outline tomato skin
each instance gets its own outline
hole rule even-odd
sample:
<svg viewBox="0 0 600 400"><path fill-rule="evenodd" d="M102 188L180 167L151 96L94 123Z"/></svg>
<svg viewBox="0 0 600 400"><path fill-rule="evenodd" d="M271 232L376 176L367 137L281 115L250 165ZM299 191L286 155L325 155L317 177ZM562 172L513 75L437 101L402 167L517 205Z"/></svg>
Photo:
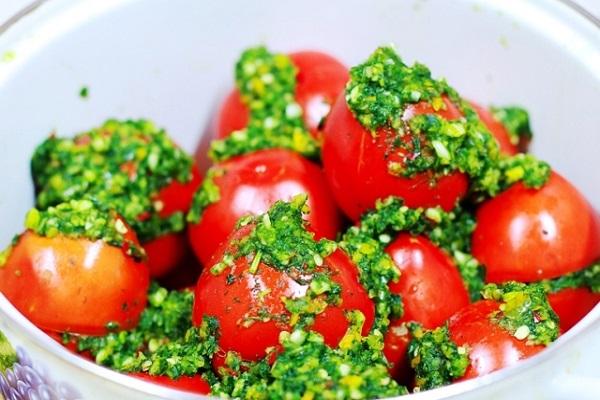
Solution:
<svg viewBox="0 0 600 400"><path fill-rule="evenodd" d="M487 267L487 281L496 283L512 280L528 282L554 278L567 273L574 272L586 267L600 257L600 217L577 189L557 173L553 171L550 178L545 186L538 190L525 188L522 183L518 183L481 206L476 214L477 224L472 240L473 255Z"/></svg>
<svg viewBox="0 0 600 400"><path fill-rule="evenodd" d="M400 271L401 275L399 281L390 283L389 287L392 293L401 295L404 308L404 315L399 319L391 321L390 326L384 337L384 353L388 361L393 364L391 372L395 378L408 382L410 370L406 353L411 338L406 329L400 329L404 322L418 322L429 330L439 327L450 317L469 303L469 294L465 288L459 272L449 257L425 236L413 236L408 233L401 233L394 241L387 246L386 250ZM404 336L398 333L405 332Z"/></svg>
<svg viewBox="0 0 600 400"><path fill-rule="evenodd" d="M279 347L279 336L281 332L292 330L285 320L290 316L281 298L296 298L304 296L308 289L308 285L299 283L283 272L260 263L255 274L249 273L249 261L244 257L237 259L232 267L220 274L214 276L208 268L202 272L196 288L193 312L193 323L199 326L204 316L213 316L218 320L220 328L219 347L223 352L236 351L243 360L255 361L265 356L268 347ZM336 346L348 327L345 311L357 308L365 315L366 319L363 329L363 334L367 333L373 324L375 309L366 292L358 282L358 273L355 267L342 252L338 249L335 253L324 259L323 267L332 271L332 280L342 286L342 304L338 306L329 305L324 312L318 315L312 328L323 335L326 343L331 346ZM238 239L249 233L251 227L247 226L233 233L231 241ZM220 259L229 247L227 242L216 254L214 260ZM247 320L265 314L272 316L267 321L258 319L246 324ZM227 275L232 276L228 285Z"/></svg>
<svg viewBox="0 0 600 400"><path fill-rule="evenodd" d="M177 212L181 212L186 213L190 208L194 195L202 180L201 174L196 164L194 164L191 169L191 179L187 183L182 183L175 179L168 185L161 189L157 195L157 199L162 203L162 207L159 212L159 216L162 218L166 218Z"/></svg>
<svg viewBox="0 0 600 400"><path fill-rule="evenodd" d="M511 143L509 133L503 124L495 118L490 111L474 102L469 102L476 112L481 120L494 136L500 148L500 152L506 155L516 155L519 151L517 146Z"/></svg>
<svg viewBox="0 0 600 400"><path fill-rule="evenodd" d="M567 288L554 293L548 294L548 299L551 306L559 318L560 324L560 328L561 334L569 330L591 311L600 300L600 293L593 293L587 288Z"/></svg>
<svg viewBox="0 0 600 400"><path fill-rule="evenodd" d="M438 205L447 210L452 209L460 198L465 196L468 186L468 179L464 174L456 172L440 178L432 187L430 173L420 173L410 178L399 177L388 174L388 145L385 131L380 130L375 138L356 120L346 103L343 93L335 103L325 126L322 154L324 169L333 193L340 207L351 220L357 221L362 213L374 207L375 200L393 195L403 198L408 207L429 207ZM420 103L407 109L405 118L419 114L435 112L427 103ZM436 113L448 119L458 118L462 114L446 99L446 109Z"/></svg>
<svg viewBox="0 0 600 400"><path fill-rule="evenodd" d="M296 90L295 97L303 112L303 116L307 127L315 138L318 138L322 119L326 118L332 105L343 90L348 79L348 71L346 67L332 56L321 52L313 51L299 51L289 55L293 64L297 67L298 71L296 78ZM226 97L217 118L217 138L225 138L233 131L243 129L247 125L249 118L249 113L248 109L241 99L239 90L235 89Z"/></svg>
<svg viewBox="0 0 600 400"><path fill-rule="evenodd" d="M292 151L280 149L269 149L236 157L219 165L226 173L213 179L219 189L221 199L205 208L200 223L188 225L188 238L196 255L204 265L208 265L212 256L220 244L224 242L232 231L240 217L251 214L257 215L266 212L275 201L280 200L288 201L297 194L307 193L310 212L307 216L309 228L317 238L335 238L341 224L341 219L334 200L328 189L324 175L318 166Z"/></svg>
<svg viewBox="0 0 600 400"><path fill-rule="evenodd" d="M0 269L0 290L18 310L37 326L47 331L66 332L93 335L101 335L107 332L106 325L110 322L118 323L120 329L129 329L135 327L146 303L146 294L149 284L149 274L146 265L135 261L124 253L123 249L111 246L100 240L92 242L86 239L75 239L59 236L52 238L41 237L30 231L26 231L13 249L4 267Z"/></svg>
<svg viewBox="0 0 600 400"><path fill-rule="evenodd" d="M200 375L188 376L182 376L176 379L168 378L170 377L160 375L154 376L147 373L139 372L141 373L131 373L127 375L163 386L169 387L173 389L194 393L202 394L206 395L210 394L211 390L209 383Z"/></svg>
<svg viewBox="0 0 600 400"><path fill-rule="evenodd" d="M507 331L490 320L489 315L499 309L500 303L488 300L482 300L471 304L461 310L449 319L448 326L450 337L458 346L468 346L470 364L464 376L458 380L464 380L484 375L499 369L512 365L518 361L532 356L546 348L541 345L526 345L524 341L518 340Z"/></svg>
<svg viewBox="0 0 600 400"><path fill-rule="evenodd" d="M165 276L175 268L183 259L186 253L187 245L184 233L172 233L163 235L144 244L143 246L147 255L147 264L151 278L160 278Z"/></svg>

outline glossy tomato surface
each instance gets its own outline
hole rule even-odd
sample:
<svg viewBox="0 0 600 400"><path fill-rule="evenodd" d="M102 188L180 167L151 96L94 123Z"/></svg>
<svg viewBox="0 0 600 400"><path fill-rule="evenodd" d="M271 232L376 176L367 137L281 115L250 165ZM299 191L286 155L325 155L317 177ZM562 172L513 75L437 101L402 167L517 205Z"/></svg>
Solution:
<svg viewBox="0 0 600 400"><path fill-rule="evenodd" d="M21 237L9 256L5 266L0 269L0 290L16 308L37 326L47 331L68 332L94 335L106 333L108 323L117 323L120 329L129 329L135 326L146 303L146 294L149 284L149 274L146 265L135 261L120 248L111 246L100 240L94 241L57 236L53 238L41 237L27 230Z"/></svg>
<svg viewBox="0 0 600 400"><path fill-rule="evenodd" d="M509 133L503 124L495 118L489 110L473 102L469 102L475 110L481 120L494 136L500 148L501 153L508 155L514 155L518 153L518 147L511 143Z"/></svg>
<svg viewBox="0 0 600 400"><path fill-rule="evenodd" d="M527 345L525 340L519 340L507 331L490 320L489 315L499 310L499 303L487 300L482 300L467 306L451 317L448 323L450 338L459 346L464 346L468 347L470 364L461 380L482 376L494 371L514 364L518 361L529 357L541 351L546 347L539 345Z"/></svg>
<svg viewBox="0 0 600 400"><path fill-rule="evenodd" d="M220 197L218 201L206 207L198 224L190 224L188 228L188 237L195 253L202 263L206 265L220 244L224 242L235 226L240 217L250 214L254 215L266 212L275 201L280 200L288 201L295 196L303 193L308 195L308 205L311 211L307 216L310 230L319 238L335 238L341 223L340 216L333 198L327 186L323 172L317 165L290 151L281 149L269 149L237 157L227 161L220 165L224 173L214 178L214 182L219 189Z"/></svg>
<svg viewBox="0 0 600 400"><path fill-rule="evenodd" d="M393 195L403 198L409 207L421 207L440 206L447 210L452 209L458 200L464 196L468 187L468 179L464 174L456 173L444 176L433 183L431 173L421 173L409 178L391 175L388 171L388 161L403 162L397 151L390 154L389 133L382 129L374 136L359 123L349 109L342 94L335 103L324 129L324 140L322 154L324 169L333 193L338 204L348 217L356 221L362 213L374 206L376 200ZM409 119L412 115L436 113L428 103L419 103L406 109L405 118ZM445 108L436 112L444 118L453 119L461 117L461 112L446 98Z"/></svg>
<svg viewBox="0 0 600 400"><path fill-rule="evenodd" d="M591 311L600 300L600 293L593 293L587 288L568 288L548 295L548 299L551 306L559 318L560 324L560 331L563 333L569 330Z"/></svg>
<svg viewBox="0 0 600 400"><path fill-rule="evenodd" d="M410 338L407 329L402 327L405 322L418 322L426 328L432 329L442 325L448 318L464 307L469 304L469 296L458 271L451 259L425 236L413 236L407 233L402 233L387 246L386 250L400 271L401 275L399 281L390 283L390 291L401 296L404 308L404 315L399 319L391 321L390 326L384 337L384 353L388 361L392 363L391 374L402 382L408 382L410 370L406 353Z"/></svg>
<svg viewBox="0 0 600 400"><path fill-rule="evenodd" d="M303 115L306 125L315 138L318 134L324 120L330 112L332 104L343 90L348 79L348 71L346 67L332 56L321 52L313 51L300 51L289 55L293 63L297 67L295 99L303 110ZM248 109L241 99L238 89L231 92L224 101L217 119L217 138L225 138L233 131L242 129L247 125L249 117Z"/></svg>
<svg viewBox="0 0 600 400"><path fill-rule="evenodd" d="M472 250L475 257L487 267L486 279L490 282L501 282L509 280L528 282L552 278L582 269L600 258L600 217L577 189L557 173L553 172L547 184L539 190L525 188L523 184L517 183L504 192L483 204L477 212L477 226L474 232L472 242Z"/></svg>
<svg viewBox="0 0 600 400"><path fill-rule="evenodd" d="M204 316L212 316L218 320L220 328L219 346L223 352L233 351L238 353L244 360L253 361L264 357L268 348L278 346L280 332L292 330L289 324L290 315L282 299L304 297L308 289L308 284L293 278L285 272L260 263L255 274L249 272L249 260L245 257L236 259L233 266L216 275L207 269L202 272L196 288L193 315L194 324L200 324ZM327 344L336 346L348 327L345 311L359 309L367 317L362 333L367 334L374 320L374 306L363 287L359 284L357 269L339 249L336 253L326 258L320 270L330 272L332 280L341 285L342 301L340 305L330 305L318 316L312 328L323 335ZM245 236L252 227L246 226L232 235L231 240ZM219 259L228 247L227 243L214 258Z"/></svg>
<svg viewBox="0 0 600 400"><path fill-rule="evenodd" d="M154 376L142 372L140 373L131 373L129 375L145 381L168 387L175 389L193 393L204 394L210 394L211 390L209 383L199 375L191 376L184 376L174 379L167 376Z"/></svg>

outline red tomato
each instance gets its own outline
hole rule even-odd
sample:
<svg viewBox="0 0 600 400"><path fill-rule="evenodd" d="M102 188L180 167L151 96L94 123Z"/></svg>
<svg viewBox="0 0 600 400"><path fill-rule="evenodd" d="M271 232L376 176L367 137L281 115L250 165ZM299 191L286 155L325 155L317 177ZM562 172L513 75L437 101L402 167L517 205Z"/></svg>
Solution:
<svg viewBox="0 0 600 400"><path fill-rule="evenodd" d="M298 69L296 80L296 99L302 109L306 125L314 136L317 137L323 120L328 115L332 105L337 97L343 90L348 79L348 72L346 67L334 58L324 53L313 51L303 51L290 54L293 63ZM222 106L217 119L217 138L227 137L232 131L242 129L247 125L249 117L249 110L242 101L238 90L234 90L228 96Z"/></svg>
<svg viewBox="0 0 600 400"><path fill-rule="evenodd" d="M548 299L551 306L558 316L560 321L560 327L561 333L568 331L590 311L591 311L600 300L600 294L591 292L588 288L568 288L555 293L548 294Z"/></svg>
<svg viewBox="0 0 600 400"><path fill-rule="evenodd" d="M501 153L508 155L514 155L518 153L518 149L516 145L512 144L510 140L510 136L507 130L503 124L495 118L489 110L473 102L470 102L471 106L475 109L479 117L496 139L500 148Z"/></svg>
<svg viewBox="0 0 600 400"><path fill-rule="evenodd" d="M410 335L398 335L407 329L401 329L402 323L412 321L417 322L429 329L437 328L456 312L469 304L469 294L465 288L459 272L450 258L427 238L423 236L413 236L407 233L401 233L385 250L394 261L401 273L399 281L390 283L390 289L392 293L401 295L404 307L404 315L400 320L391 320L390 327L384 338L385 345L384 350L386 357L393 365L393 376L404 379L396 374L409 372L406 355Z"/></svg>
<svg viewBox="0 0 600 400"><path fill-rule="evenodd" d="M400 383L408 386L412 380L414 373L410 366L410 361L407 356L408 347L412 339L412 337L407 327L401 324L391 324L389 329L384 336L384 345L383 352L390 365L389 371L391 376Z"/></svg>
<svg viewBox="0 0 600 400"><path fill-rule="evenodd" d="M171 233L159 237L143 244L147 254L147 264L152 278L159 278L166 275L182 262L187 250L187 244L183 233ZM194 194L201 182L201 175L196 165L192 165L192 179L186 183L181 183L175 180L160 190L155 201L161 202L161 208L158 215L162 218L166 218L177 212L187 213L190 207Z"/></svg>
<svg viewBox="0 0 600 400"><path fill-rule="evenodd" d="M451 317L448 323L450 338L459 346L464 346L468 347L470 364L461 380L468 379L484 375L499 369L512 365L518 361L536 354L546 347L539 345L527 345L524 340L518 340L506 330L490 320L489 315L499 309L499 303L488 300L482 300L467 306Z"/></svg>
<svg viewBox="0 0 600 400"><path fill-rule="evenodd" d="M296 298L304 296L309 288L307 284L298 282L284 272L260 263L257 272L253 274L249 272L249 260L243 257L237 259L232 267L220 274L214 275L207 269L202 272L196 288L193 315L194 324L199 325L204 316L213 316L218 320L220 328L219 345L223 352L236 351L244 360L255 361L265 356L267 348L278 346L280 333L291 329L287 322L290 316L281 298ZM325 259L321 270L330 270L332 280L341 286L341 304L337 306L330 305L316 317L312 328L323 335L326 343L336 347L349 326L344 312L356 309L360 310L366 317L363 334L367 334L373 324L375 309L365 290L359 283L357 270L345 254L339 250ZM247 234L251 227L247 226L232 234L231 242ZM231 247L228 243L219 250L214 259L219 259Z"/></svg>
<svg viewBox="0 0 600 400"><path fill-rule="evenodd" d="M143 380L149 382L174 389L194 393L203 394L205 395L210 394L211 390L209 383L200 375L190 376L182 376L176 379L169 378L168 376L154 376L143 372L141 373L131 373L129 375Z"/></svg>
<svg viewBox="0 0 600 400"><path fill-rule="evenodd" d="M458 200L464 196L468 187L468 178L463 174L458 172L442 177L432 184L430 173L420 173L411 178L407 178L391 175L388 171L388 162L390 161L388 133L384 130L380 130L375 138L356 120L346 104L345 97L341 95L332 110L325 127L322 155L325 172L338 204L349 217L356 221L361 214L374 206L376 199L383 198L393 195L403 198L409 207L421 207L440 206L447 210L452 209ZM407 119L414 115L435 112L428 103L419 103L408 108L405 115ZM436 113L449 120L461 117L461 113L449 100L445 99L446 108ZM397 163L403 161L395 152L392 156Z"/></svg>
<svg viewBox="0 0 600 400"><path fill-rule="evenodd" d="M318 238L334 238L340 226L340 217L333 199L329 191L323 174L318 166L292 151L280 149L269 149L233 158L220 165L226 172L214 180L220 191L220 200L206 208L199 223L188 225L188 236L194 251L203 264L207 265L220 244L225 241L234 228L240 217L251 214L265 213L276 200L289 200L296 195L303 193L308 194L308 204L311 210L307 217L311 229Z"/></svg>
<svg viewBox="0 0 600 400"><path fill-rule="evenodd" d="M106 325L111 322L119 324L119 329L129 329L135 327L146 303L146 294L149 284L149 274L145 264L136 262L121 249L111 246L100 240L94 242L84 239L76 239L59 236L53 238L41 237L28 230L21 237L11 253L4 267L0 269L0 290L18 310L37 326L47 331L68 332L92 335L98 335L107 333Z"/></svg>
<svg viewBox="0 0 600 400"><path fill-rule="evenodd" d="M472 248L474 256L487 267L487 282L503 282L509 280L528 282L554 278L586 267L600 257L600 218L583 196L567 181L554 171L547 184L539 190L525 188L522 183L517 183L504 192L483 204L477 212L477 226L472 238Z"/></svg>

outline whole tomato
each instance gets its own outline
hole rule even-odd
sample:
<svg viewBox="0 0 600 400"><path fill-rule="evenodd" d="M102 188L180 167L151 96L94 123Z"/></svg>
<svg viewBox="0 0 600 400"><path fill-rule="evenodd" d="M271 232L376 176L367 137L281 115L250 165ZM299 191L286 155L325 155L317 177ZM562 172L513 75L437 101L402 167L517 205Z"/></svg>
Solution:
<svg viewBox="0 0 600 400"><path fill-rule="evenodd" d="M559 174L554 171L545 186L538 190L526 188L522 183L517 183L496 197L484 203L476 212L477 225L472 238L472 250L475 257L486 266L487 272L486 278L488 282L501 282L512 280L527 282L556 278L561 275L582 269L600 258L600 218L580 192Z"/></svg>
<svg viewBox="0 0 600 400"><path fill-rule="evenodd" d="M313 231L317 238L335 238L341 223L340 216L326 183L322 170L318 166L292 151L280 149L269 149L236 157L218 165L224 173L214 178L214 183L219 189L220 196L218 201L206 207L199 222L188 225L188 237L195 253L202 263L207 265L220 244L224 242L234 229L238 220L243 216L265 213L276 200L289 200L296 195L304 193L308 195L308 205L311 211L308 215L309 229Z"/></svg>
<svg viewBox="0 0 600 400"><path fill-rule="evenodd" d="M335 100L343 90L348 79L348 72L346 67L330 55L315 51L300 51L289 55L293 63L297 67L295 99L303 110L303 115L306 125L315 138L318 138L319 132ZM226 138L232 131L243 129L247 125L249 117L249 111L247 107L242 101L238 90L233 90L225 100L219 112L217 120L217 138Z"/></svg>
<svg viewBox="0 0 600 400"><path fill-rule="evenodd" d="M325 126L322 154L324 169L334 196L340 207L348 217L355 221L367 210L373 208L376 200L390 196L402 197L408 207L427 207L440 206L446 210L452 209L458 200L466 194L468 186L468 179L463 173L455 172L434 180L432 174L427 172L417 174L409 178L390 174L388 167L389 160L404 164L402 158L391 147L390 135L396 135L382 128L374 135L360 124L349 109L343 93L335 103ZM445 108L435 111L428 103L422 102L408 107L404 117L409 120L413 115L427 114L436 114L450 120L463 116L454 104L445 98Z"/></svg>

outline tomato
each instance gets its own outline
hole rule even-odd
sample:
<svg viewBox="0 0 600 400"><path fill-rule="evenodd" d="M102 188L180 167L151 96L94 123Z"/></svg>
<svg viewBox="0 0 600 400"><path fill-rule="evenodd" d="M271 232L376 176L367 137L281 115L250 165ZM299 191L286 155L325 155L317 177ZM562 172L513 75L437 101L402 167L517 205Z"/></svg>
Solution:
<svg viewBox="0 0 600 400"><path fill-rule="evenodd" d="M254 361L264 357L268 348L278 346L280 332L291 329L288 322L290 315L281 299L303 297L309 288L307 283L299 282L285 272L260 263L255 274L249 272L249 260L245 257L236 259L233 265L221 274L215 275L207 269L202 272L196 288L193 315L194 324L199 326L204 316L212 316L218 320L220 329L219 346L223 352L233 351L238 353L243 360ZM363 334L367 334L373 324L375 309L365 290L359 283L357 268L342 251L338 250L324 259L324 263L320 270L332 272L331 279L341 286L341 305L328 305L324 311L316 316L312 329L322 334L326 343L331 346L337 346L348 327L345 311L358 309L365 315L366 321L363 327ZM249 233L249 225L232 234L231 242ZM215 260L220 259L231 246L226 243L216 255Z"/></svg>
<svg viewBox="0 0 600 400"><path fill-rule="evenodd" d="M554 278L586 267L600 257L600 218L577 189L557 173L553 172L547 184L539 190L526 188L522 183L518 183L481 206L476 214L477 224L472 240L472 250L475 257L487 267L487 281L496 283L511 280L529 282Z"/></svg>
<svg viewBox="0 0 600 400"><path fill-rule="evenodd" d="M220 192L220 200L206 207L198 224L190 224L188 228L188 236L194 252L203 264L207 265L214 252L233 230L240 217L250 214L260 214L266 212L276 200L289 200L297 194L307 193L310 212L307 217L311 229L317 237L335 238L341 223L339 214L332 196L329 191L323 174L318 166L292 151L280 149L269 149L233 158L220 165L225 172L222 176L215 177L214 181Z"/></svg>
<svg viewBox="0 0 600 400"><path fill-rule="evenodd" d="M407 233L402 233L385 249L401 272L400 280L389 284L392 293L401 295L404 307L404 315L400 320L391 320L390 327L384 338L384 352L388 361L393 364L392 375L404 373L410 370L407 363L406 352L410 335L400 335L407 330L401 328L404 322L415 321L429 329L436 328L441 325L451 316L469 303L469 295L464 285L459 272L450 258L427 238L423 236L413 236Z"/></svg>
<svg viewBox="0 0 600 400"><path fill-rule="evenodd" d="M494 136L500 148L501 153L508 155L514 155L518 153L518 149L516 145L512 144L510 140L510 136L507 130L503 124L495 118L489 110L473 102L469 102L475 110L481 120Z"/></svg>
<svg viewBox="0 0 600 400"><path fill-rule="evenodd" d="M393 195L403 198L408 207L421 207L440 206L447 210L452 209L458 200L465 195L468 187L468 179L464 174L456 172L440 178L433 184L431 173L420 173L410 178L394 176L388 172L389 152L389 133L381 129L375 137L360 124L348 108L344 97L342 94L334 105L325 127L322 154L324 170L338 204L348 217L356 221L362 213L374 206L376 200ZM418 114L435 113L428 103L419 103L406 109L405 119ZM445 99L446 108L436 113L449 120L461 117L461 113L449 100ZM399 157L393 160L402 163L402 159L395 152L393 156Z"/></svg>
<svg viewBox="0 0 600 400"><path fill-rule="evenodd" d="M600 300L600 294L591 292L588 288L568 288L554 293L548 294L548 299L551 306L558 316L560 321L560 328L562 334L571 328L591 311Z"/></svg>
<svg viewBox="0 0 600 400"><path fill-rule="evenodd" d="M384 337L384 345L383 352L390 365L389 371L391 376L400 383L405 385L409 385L414 374L413 370L410 367L410 361L407 354L409 345L412 339L412 337L407 327L403 324L393 323L390 326Z"/></svg>
<svg viewBox="0 0 600 400"><path fill-rule="evenodd" d="M0 268L0 290L16 308L38 327L47 331L66 332L93 335L106 334L108 323L117 323L120 329L129 329L135 327L146 303L146 294L149 284L149 274L146 265L135 261L125 253L123 249L111 246L100 240L94 241L57 236L52 238L42 237L30 231L26 231L20 238L10 254L4 267Z"/></svg>
<svg viewBox="0 0 600 400"><path fill-rule="evenodd" d="M183 233L168 233L142 244L147 254L147 264L152 278L160 278L166 275L182 262L187 250L187 242ZM193 164L192 171L192 177L189 182L184 183L174 180L168 185L161 189L154 200L160 202L161 206L159 213L160 218L166 218L177 212L187 213L190 207L194 194L201 182L201 175L197 166Z"/></svg>
<svg viewBox="0 0 600 400"><path fill-rule="evenodd" d="M449 319L448 326L450 337L458 346L464 346L468 347L470 364L461 380L468 379L484 375L499 369L512 365L518 361L532 356L546 348L541 345L527 345L525 340L518 340L506 330L490 320L489 315L499 309L499 303L488 300L483 300L469 305L461 310Z"/></svg>
<svg viewBox="0 0 600 400"><path fill-rule="evenodd" d="M296 78L296 100L302 108L306 125L313 135L316 138L324 120L327 116L335 100L343 90L348 79L348 72L346 67L333 57L324 53L313 51L302 51L290 54L290 58L298 70ZM247 125L249 117L249 110L242 101L238 90L234 90L228 96L222 106L217 119L217 138L225 138L233 131L242 129Z"/></svg>
<svg viewBox="0 0 600 400"><path fill-rule="evenodd" d="M204 394L205 395L210 394L211 390L209 383L200 375L188 376L182 376L176 379L170 378L167 376L158 375L156 376L141 372L142 373L131 373L130 376L163 386L192 393Z"/></svg>

